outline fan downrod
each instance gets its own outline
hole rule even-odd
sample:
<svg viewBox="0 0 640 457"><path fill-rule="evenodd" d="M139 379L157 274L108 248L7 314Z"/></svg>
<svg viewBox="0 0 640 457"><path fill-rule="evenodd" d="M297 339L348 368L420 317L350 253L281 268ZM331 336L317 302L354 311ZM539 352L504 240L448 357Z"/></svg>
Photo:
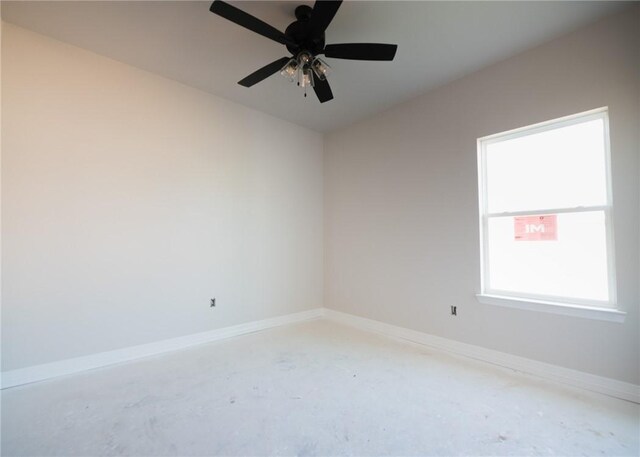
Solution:
<svg viewBox="0 0 640 457"><path fill-rule="evenodd" d="M313 11L311 7L303 4L295 8L295 16L298 21L307 21L310 19L312 12Z"/></svg>

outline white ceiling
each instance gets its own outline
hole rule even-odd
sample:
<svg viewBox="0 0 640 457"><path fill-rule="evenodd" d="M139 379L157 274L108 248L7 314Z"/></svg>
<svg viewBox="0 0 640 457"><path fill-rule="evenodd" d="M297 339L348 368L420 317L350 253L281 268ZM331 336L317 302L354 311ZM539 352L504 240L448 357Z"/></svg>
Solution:
<svg viewBox="0 0 640 457"><path fill-rule="evenodd" d="M175 80L321 132L338 129L448 82L561 35L624 7L621 2L443 2L345 1L326 33L328 43L355 42L383 42L399 44L395 62L368 62L327 59L334 69L329 79L336 99L320 105L312 92L304 99L301 90L277 74L248 89L235 83L260 67L288 54L284 46L242 28L207 11L211 2L172 1L50 2L2 2L2 16L4 20ZM282 30L294 20L293 11L299 3L314 4L310 1L244 2L233 1L235 5Z"/></svg>

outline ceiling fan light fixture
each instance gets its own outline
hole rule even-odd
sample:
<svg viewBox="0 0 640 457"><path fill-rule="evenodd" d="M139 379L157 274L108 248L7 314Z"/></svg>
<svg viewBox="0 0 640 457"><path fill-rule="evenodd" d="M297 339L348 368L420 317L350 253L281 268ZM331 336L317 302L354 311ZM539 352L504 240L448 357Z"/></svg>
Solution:
<svg viewBox="0 0 640 457"><path fill-rule="evenodd" d="M313 57L308 51L304 51L299 54L298 53L297 59L300 66L304 66L309 64L313 61Z"/></svg>
<svg viewBox="0 0 640 457"><path fill-rule="evenodd" d="M321 80L326 80L328 74L330 73L331 69L330 65L318 57L316 57L311 66L316 76Z"/></svg>
<svg viewBox="0 0 640 457"><path fill-rule="evenodd" d="M298 70L298 63L296 59L293 58L288 61L286 65L281 69L280 74L287 79L292 82L295 80Z"/></svg>
<svg viewBox="0 0 640 457"><path fill-rule="evenodd" d="M300 74L300 78L299 82L301 87L306 88L310 86L314 86L314 82L313 73L309 67L305 67L307 68L303 68Z"/></svg>

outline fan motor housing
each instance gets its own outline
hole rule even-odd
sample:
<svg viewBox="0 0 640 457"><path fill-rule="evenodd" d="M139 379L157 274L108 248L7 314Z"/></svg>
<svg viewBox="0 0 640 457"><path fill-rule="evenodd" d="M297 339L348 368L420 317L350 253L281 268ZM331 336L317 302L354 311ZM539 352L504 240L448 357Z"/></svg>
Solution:
<svg viewBox="0 0 640 457"><path fill-rule="evenodd" d="M325 43L325 37L324 33L319 37L312 39L310 36L310 26L309 21L313 9L307 5L300 5L295 10L296 21L292 22L286 29L284 34L299 46L297 48L291 45L286 45L288 50L294 55L298 54L302 51L307 51L315 56L323 51Z"/></svg>

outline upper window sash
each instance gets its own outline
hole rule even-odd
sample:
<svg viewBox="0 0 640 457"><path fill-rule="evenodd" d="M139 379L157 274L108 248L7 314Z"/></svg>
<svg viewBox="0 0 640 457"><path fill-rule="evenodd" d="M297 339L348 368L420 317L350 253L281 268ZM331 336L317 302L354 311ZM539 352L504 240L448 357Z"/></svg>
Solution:
<svg viewBox="0 0 640 457"><path fill-rule="evenodd" d="M562 207L586 207L610 205L610 185L608 181L608 125L606 109L598 110L557 121L551 121L532 127L527 127L504 133L481 138L478 142L483 183L483 212L495 214ZM569 186L564 185L576 174L582 178Z"/></svg>

